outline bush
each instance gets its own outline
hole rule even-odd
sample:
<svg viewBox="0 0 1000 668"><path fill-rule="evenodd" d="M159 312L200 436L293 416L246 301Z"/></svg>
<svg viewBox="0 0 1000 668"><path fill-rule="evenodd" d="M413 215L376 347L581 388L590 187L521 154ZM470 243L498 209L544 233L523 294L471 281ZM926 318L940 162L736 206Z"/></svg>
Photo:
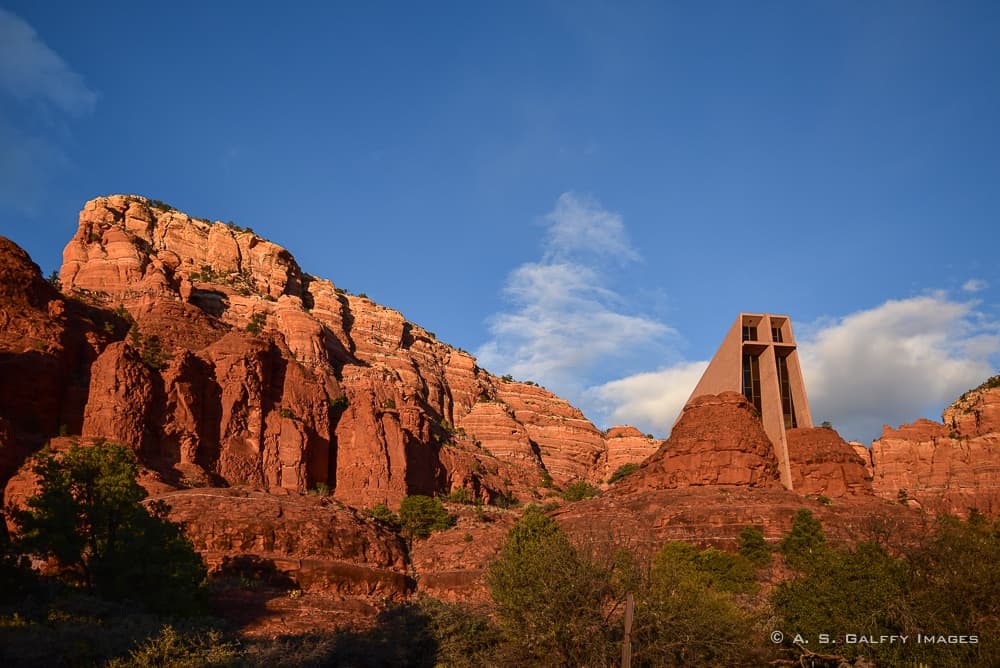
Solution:
<svg viewBox="0 0 1000 668"><path fill-rule="evenodd" d="M608 480L608 484L613 484L618 481L636 471L640 466L636 463L629 463L621 466L614 472Z"/></svg>
<svg viewBox="0 0 1000 668"><path fill-rule="evenodd" d="M770 563L772 559L771 552L771 548L765 540L763 531L757 527L747 526L741 532L739 536L739 553L751 563L758 567L762 567Z"/></svg>
<svg viewBox="0 0 1000 668"><path fill-rule="evenodd" d="M401 502L399 514L400 523L410 539L414 537L426 538L434 531L447 529L453 525L455 520L447 511L439 499L423 495L406 496Z"/></svg>
<svg viewBox="0 0 1000 668"><path fill-rule="evenodd" d="M604 604L611 594L610 582L607 574L581 558L554 520L534 510L528 510L510 531L498 558L489 566L486 577L501 628L510 647L510 663L529 665L606 665L618 649L609 640L609 631L604 616Z"/></svg>
<svg viewBox="0 0 1000 668"><path fill-rule="evenodd" d="M829 550L821 524L808 509L800 509L795 515L792 528L783 538L780 544L780 549L789 565L796 569L806 571L820 567L829 554Z"/></svg>
<svg viewBox="0 0 1000 668"><path fill-rule="evenodd" d="M26 553L57 559L64 576L112 600L134 600L156 611L186 613L202 610L204 602L205 567L178 525L167 521L168 506L161 502L151 503L148 510L139 503L147 494L136 482L137 466L134 454L125 446L99 442L89 447L74 445L60 457L45 449L37 456L32 470L39 478L39 492L28 500L25 509L14 512L13 517L20 530L17 546Z"/></svg>
<svg viewBox="0 0 1000 668"><path fill-rule="evenodd" d="M245 331L255 336L259 335L263 330L266 320L266 314L262 313L256 313L251 316L249 323L245 326Z"/></svg>
<svg viewBox="0 0 1000 668"><path fill-rule="evenodd" d="M577 501L593 497L599 495L599 490L591 484L584 481L577 481L567 486L562 495L563 499L569 502Z"/></svg>
<svg viewBox="0 0 1000 668"><path fill-rule="evenodd" d="M399 516L392 512L390 508L385 503L381 503L366 511L369 516L386 523L390 525L396 530L400 529L401 525Z"/></svg>

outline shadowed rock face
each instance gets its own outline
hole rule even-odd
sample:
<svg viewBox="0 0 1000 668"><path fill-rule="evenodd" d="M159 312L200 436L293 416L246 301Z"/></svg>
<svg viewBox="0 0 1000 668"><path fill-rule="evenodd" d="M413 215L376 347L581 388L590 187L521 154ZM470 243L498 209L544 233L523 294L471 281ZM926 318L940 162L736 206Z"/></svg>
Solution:
<svg viewBox="0 0 1000 668"><path fill-rule="evenodd" d="M991 517L1000 516L1000 388L986 385L966 393L943 412L943 424L924 419L895 428L884 427L881 437L873 442L870 451L874 492L882 497L935 513L945 513L966 516L973 508Z"/></svg>
<svg viewBox="0 0 1000 668"><path fill-rule="evenodd" d="M4 482L29 455L64 425L66 430L79 431L86 399L90 364L110 337L95 325L95 311L80 304L66 301L56 289L42 278L40 270L23 249L4 237L0 237L0 483Z"/></svg>

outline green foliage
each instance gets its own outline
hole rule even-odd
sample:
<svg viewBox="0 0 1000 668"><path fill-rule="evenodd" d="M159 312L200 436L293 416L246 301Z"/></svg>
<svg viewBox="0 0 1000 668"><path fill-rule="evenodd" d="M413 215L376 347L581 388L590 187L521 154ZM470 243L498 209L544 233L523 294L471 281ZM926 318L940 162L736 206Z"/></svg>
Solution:
<svg viewBox="0 0 1000 668"><path fill-rule="evenodd" d="M396 410L396 404L394 399L390 398L382 401L382 409L392 410Z"/></svg>
<svg viewBox="0 0 1000 668"><path fill-rule="evenodd" d="M401 522L399 516L391 511L391 510L385 503L380 503L370 509L366 510L367 514L376 519L388 524L397 530L401 527Z"/></svg>
<svg viewBox="0 0 1000 668"><path fill-rule="evenodd" d="M61 282L59 273L56 271L52 271L48 277L47 282L51 285L57 290L61 290Z"/></svg>
<svg viewBox="0 0 1000 668"><path fill-rule="evenodd" d="M13 518L19 527L18 547L25 552L56 559L66 577L96 591L101 596L115 600L136 600L153 610L186 612L200 609L203 603L205 570L200 558L178 526L167 520L167 506L161 502L150 503L148 510L139 503L147 494L136 482L137 466L134 454L125 446L99 442L89 447L74 445L61 458L46 449L36 457L32 471L39 477L39 492L27 501L25 509L15 512Z"/></svg>
<svg viewBox="0 0 1000 668"><path fill-rule="evenodd" d="M105 668L148 668L169 666L171 668L217 668L242 665L242 651L237 643L224 640L221 632L214 629L201 633L183 634L170 625L165 625L157 635L149 639L129 654L128 658L115 658L105 664Z"/></svg>
<svg viewBox="0 0 1000 668"><path fill-rule="evenodd" d="M343 412L349 405L349 401L346 394L342 394L329 400L329 405L331 412L338 413Z"/></svg>
<svg viewBox="0 0 1000 668"><path fill-rule="evenodd" d="M572 483L566 487L562 494L562 498L569 502L578 501L596 496L600 493L598 489L590 483L581 480Z"/></svg>
<svg viewBox="0 0 1000 668"><path fill-rule="evenodd" d="M451 527L455 520L447 511L439 499L423 495L412 495L404 498L400 504L399 518L401 525L409 537L426 538L434 531L443 530Z"/></svg>
<svg viewBox="0 0 1000 668"><path fill-rule="evenodd" d="M330 492L330 488L326 482L317 482L314 486L309 492L320 496L329 496Z"/></svg>
<svg viewBox="0 0 1000 668"><path fill-rule="evenodd" d="M465 504L470 505L474 503L474 499L467 489L463 487L459 487L452 491L446 498L447 501L454 503Z"/></svg>
<svg viewBox="0 0 1000 668"><path fill-rule="evenodd" d="M786 628L793 629L807 638L815 638L821 633L860 633L877 636L901 634L905 629L904 621L907 615L905 597L905 571L901 561L890 556L883 547L872 543L859 543L853 551L830 551L820 568L814 568L790 581L779 584L771 599ZM876 656L893 664L891 657L897 650L888 645L884 648L875 645ZM860 649L856 646L845 645L841 650L848 656L855 656Z"/></svg>
<svg viewBox="0 0 1000 668"><path fill-rule="evenodd" d="M290 409L286 408L281 408L279 411L279 415L284 418L289 419L295 419L295 415Z"/></svg>
<svg viewBox="0 0 1000 668"><path fill-rule="evenodd" d="M500 508L508 509L517 507L521 501L509 490L505 490L505 491L493 499L492 504Z"/></svg>
<svg viewBox="0 0 1000 668"><path fill-rule="evenodd" d="M758 567L764 567L772 561L771 548L766 541L762 530L756 527L750 526L746 526L741 532L739 536L739 553L752 564Z"/></svg>
<svg viewBox="0 0 1000 668"><path fill-rule="evenodd" d="M554 488L554 482L552 478L550 473L546 470L542 469L540 474L541 480L540 486L549 489Z"/></svg>
<svg viewBox="0 0 1000 668"><path fill-rule="evenodd" d="M130 342L133 348L137 350L144 365L153 370L160 370L165 366L169 358L163 349L158 335L142 335L136 322L129 316L129 320L131 327L129 332Z"/></svg>
<svg viewBox="0 0 1000 668"><path fill-rule="evenodd" d="M732 593L753 589L752 567L742 556L728 554L712 549L700 551L695 546L680 542L667 543L657 554L648 582L640 591L637 601L634 635L634 656L638 665L694 665L698 666L733 665L764 665L763 648L757 640L763 636L756 627L756 618L738 605Z"/></svg>
<svg viewBox="0 0 1000 668"><path fill-rule="evenodd" d="M581 558L566 536L552 519L534 510L528 510L510 531L499 556L489 567L486 576L500 625L513 657L510 663L524 665L605 665L614 654L614 647L607 642L608 634L604 618L603 607L611 592L607 574Z"/></svg>
<svg viewBox="0 0 1000 668"><path fill-rule="evenodd" d="M500 379L502 382L507 383L514 382L513 376L510 374L504 374Z"/></svg>
<svg viewBox="0 0 1000 668"><path fill-rule="evenodd" d="M908 635L911 642L844 645L839 649L850 659L861 654L881 665L993 666L1000 650L1000 566L1000 523L992 524L974 513L967 522L945 517L923 543L895 557L884 546L869 542L858 543L853 549L825 547L821 565L802 571L794 579L778 584L771 601L784 626L807 636L822 633L855 633L869 636ZM935 636L978 636L978 642L959 644L917 642L917 634Z"/></svg>
<svg viewBox="0 0 1000 668"><path fill-rule="evenodd" d="M636 463L629 463L621 466L615 470L608 480L608 484L613 484L636 471L640 466Z"/></svg>
<svg viewBox="0 0 1000 668"><path fill-rule="evenodd" d="M237 233L248 233L253 234L254 230L249 227L242 227L238 225L233 221L229 220L224 224L232 230Z"/></svg>
<svg viewBox="0 0 1000 668"><path fill-rule="evenodd" d="M245 331L255 336L259 335L263 330L266 320L266 314L262 313L256 313L251 316L249 323L245 326Z"/></svg>
<svg viewBox="0 0 1000 668"><path fill-rule="evenodd" d="M795 515L791 531L783 537L779 547L787 563L793 568L804 571L808 571L822 566L829 555L829 551L821 524L808 509L800 509Z"/></svg>
<svg viewBox="0 0 1000 668"><path fill-rule="evenodd" d="M823 421L820 426L822 428L832 430L833 426L831 422L829 421Z"/></svg>

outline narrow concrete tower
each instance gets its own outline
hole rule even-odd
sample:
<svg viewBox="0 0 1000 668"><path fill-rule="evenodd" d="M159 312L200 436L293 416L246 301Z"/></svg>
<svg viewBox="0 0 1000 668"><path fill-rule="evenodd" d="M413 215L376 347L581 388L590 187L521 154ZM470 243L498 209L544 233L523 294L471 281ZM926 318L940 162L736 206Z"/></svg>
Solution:
<svg viewBox="0 0 1000 668"><path fill-rule="evenodd" d="M788 489L793 489L785 430L789 428L813 426L790 320L787 316L764 314L741 313L725 337L688 401L701 395L732 391L742 392L759 413L765 431L772 443L779 465L782 484Z"/></svg>

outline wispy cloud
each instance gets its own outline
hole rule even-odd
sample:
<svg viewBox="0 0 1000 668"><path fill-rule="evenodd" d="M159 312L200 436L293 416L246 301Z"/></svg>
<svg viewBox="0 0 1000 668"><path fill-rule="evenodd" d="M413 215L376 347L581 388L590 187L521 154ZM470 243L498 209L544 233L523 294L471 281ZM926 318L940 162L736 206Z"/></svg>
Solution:
<svg viewBox="0 0 1000 668"><path fill-rule="evenodd" d="M546 227L542 260L524 264L512 271L503 290L511 308L492 317L490 323L491 340L476 350L477 357L486 368L539 382L572 398L578 397L597 367L663 344L673 330L655 319L631 312L625 299L612 288L603 267L639 261L641 256L629 243L621 216L605 209L594 199L567 193L560 196L553 211L541 220Z"/></svg>
<svg viewBox="0 0 1000 668"><path fill-rule="evenodd" d="M548 226L546 241L547 258L562 258L576 255L614 258L621 263L639 261L640 255L629 242L621 215L604 209L594 198L565 192L558 199L554 210L544 217L544 221Z"/></svg>
<svg viewBox="0 0 1000 668"><path fill-rule="evenodd" d="M99 95L86 85L82 77L78 74L54 51L45 44L30 25L15 15L0 8L0 90L22 102L37 101L50 105L64 113L77 116L93 112Z"/></svg>
<svg viewBox="0 0 1000 668"><path fill-rule="evenodd" d="M36 214L44 201L47 188L54 174L70 163L61 146L61 132L53 130L52 120L64 117L79 117L93 112L99 96L61 57L41 40L35 30L21 18L0 8L0 99L12 100L13 104L4 103L0 117L0 206L12 209L21 213Z"/></svg>
<svg viewBox="0 0 1000 668"><path fill-rule="evenodd" d="M962 287L963 290L969 292L979 292L989 287L988 281L973 278L965 282Z"/></svg>

